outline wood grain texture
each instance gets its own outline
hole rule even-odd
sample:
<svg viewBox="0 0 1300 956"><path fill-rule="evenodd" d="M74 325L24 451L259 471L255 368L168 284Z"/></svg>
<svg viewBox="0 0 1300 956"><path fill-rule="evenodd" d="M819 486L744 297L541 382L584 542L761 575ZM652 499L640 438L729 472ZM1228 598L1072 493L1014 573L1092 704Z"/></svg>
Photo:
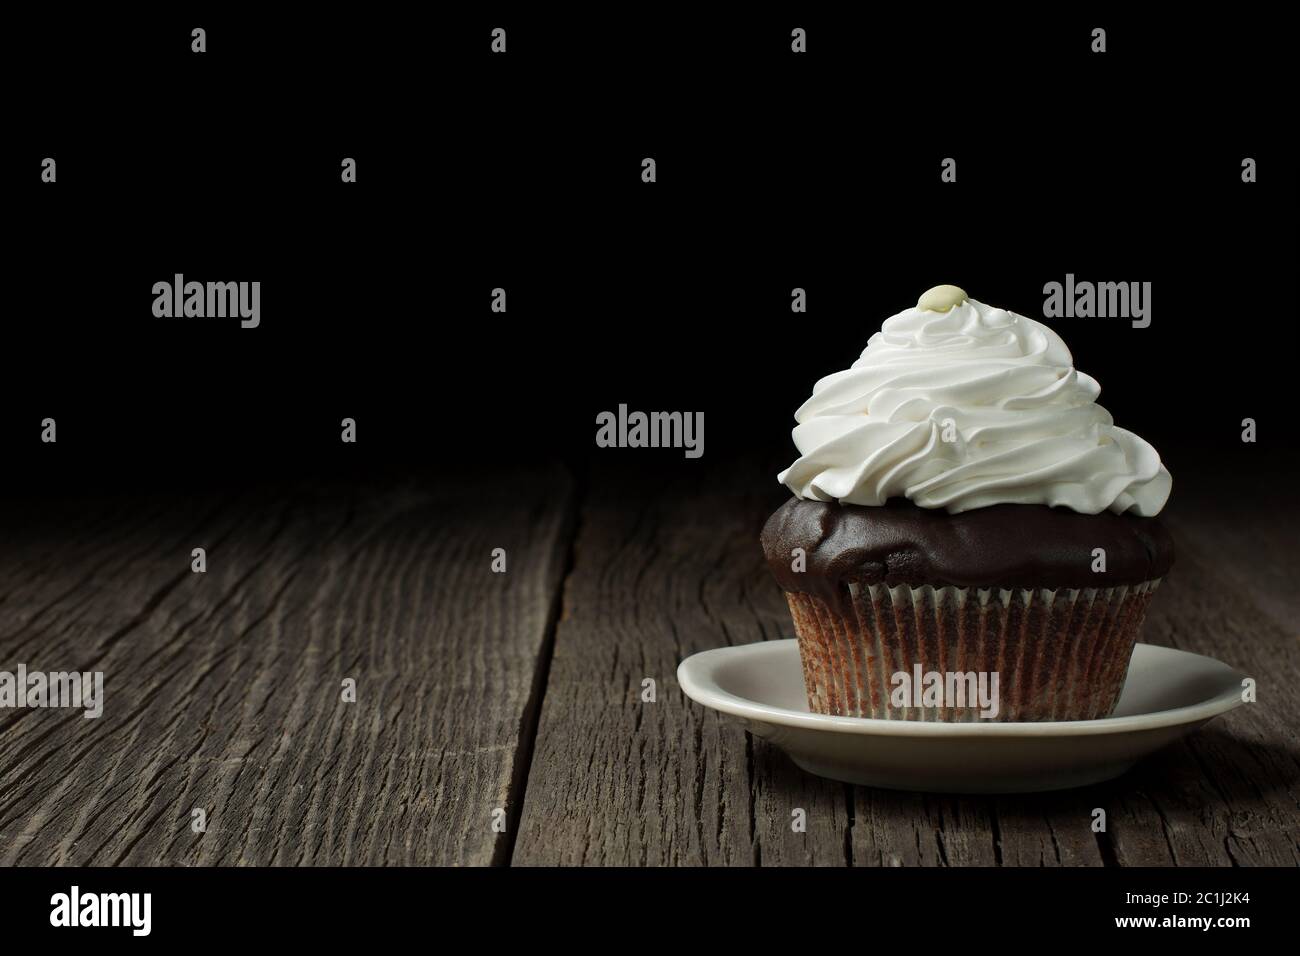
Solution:
<svg viewBox="0 0 1300 956"><path fill-rule="evenodd" d="M29 709L0 712L0 862L8 864L487 864L508 858L510 832L493 831L493 808L518 816L513 798L522 778L572 520L572 481L558 466L520 472L465 499L460 487L412 480L341 486L299 485L221 499L119 501L109 510L92 501L3 509L0 557L0 668L104 671L105 716L89 721L79 712ZM191 547L207 547L207 573L190 572ZM507 573L490 573L491 550L507 551ZM347 676L357 680L357 703L343 703L341 685ZM198 835L190 826L193 808L206 810L207 831Z"/></svg>
<svg viewBox="0 0 1300 956"><path fill-rule="evenodd" d="M775 468L702 465L669 478L612 467L595 471L584 503L572 571L567 581L514 861L519 864L969 866L1061 866L1297 864L1300 750L1296 744L1298 668L1295 595L1280 595L1282 580L1296 581L1295 522L1249 506L1234 516L1193 492L1171 520L1179 551L1177 567L1156 599L1143 640L1213 655L1267 679L1260 684L1270 703L1243 708L1106 785L1048 794L969 797L900 793L834 784L802 773L774 748L684 698L672 675L683 656L710 647L794 636L785 603L765 568L756 539L762 522L782 496L742 491L762 486ZM1260 561L1271 562L1268 573L1224 588L1225 562L1239 577ZM807 810L807 833L792 833L789 813L798 806ZM658 681L657 703L640 702L641 680ZM1094 809L1107 811L1107 832L1092 832Z"/></svg>
<svg viewBox="0 0 1300 956"><path fill-rule="evenodd" d="M562 609L514 859L517 864L737 865L844 864L848 813L842 785L804 774L734 724L685 700L675 680L679 660L701 649L786 636L790 613L755 553L757 531L774 501L769 493L738 493L737 489L767 489L769 475L750 466L719 474L705 468L681 468L678 478L624 469L591 475ZM795 809L805 810L807 833L794 833L791 824ZM642 703L642 681L656 681L657 701Z"/></svg>
<svg viewBox="0 0 1300 956"><path fill-rule="evenodd" d="M1154 600L1143 639L1217 657L1258 678L1260 702L1234 711L1111 783L1062 793L979 797L913 794L847 786L802 773L777 749L682 696L674 675L681 658L710 647L794 636L788 610L758 551L758 529L784 496L771 480L776 465L690 463L656 470L599 462L581 495L558 467L520 473L466 502L458 489L418 480L269 489L233 495L0 504L0 669L104 670L108 701L103 719L57 710L0 710L0 864L512 864L922 866L1300 865L1300 693L1299 515L1280 495L1224 499L1210 491L1222 482L1184 482L1168 520L1179 552L1175 569ZM190 573L190 548L208 547L208 573ZM491 548L507 548L508 574L489 573ZM359 702L341 703L340 680L357 678ZM190 831L192 809L208 811L207 833ZM1107 831L1092 832L1093 809L1106 810ZM493 831L491 812L503 808L508 831ZM644 680L656 681L656 701L642 702ZM792 830L793 811L802 810L807 830Z"/></svg>

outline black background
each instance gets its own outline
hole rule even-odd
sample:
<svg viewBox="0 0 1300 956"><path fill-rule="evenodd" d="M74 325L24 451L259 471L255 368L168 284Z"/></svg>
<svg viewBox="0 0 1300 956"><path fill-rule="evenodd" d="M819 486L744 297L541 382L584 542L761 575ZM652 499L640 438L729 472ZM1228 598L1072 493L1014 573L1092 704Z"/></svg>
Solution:
<svg viewBox="0 0 1300 956"><path fill-rule="evenodd" d="M1144 868L1059 868L1045 873L1033 868L875 869L617 868L525 868L411 872L398 869L305 869L189 867L115 869L72 868L0 873L0 888L6 889L6 940L110 947L171 946L199 935L210 946L289 940L301 951L416 937L433 944L452 936L536 945L547 934L579 952L603 952L628 940L655 940L671 946L689 934L689 944L760 949L777 938L814 933L821 939L857 945L868 934L874 947L887 942L910 951L940 942L1020 942L1067 934L1070 940L1168 937L1184 944L1195 936L1217 942L1250 940L1252 931L1273 937L1285 923L1296 871L1279 868L1238 868L1228 871ZM51 897L75 885L84 893L152 892L150 937L136 938L125 928L51 928ZM1115 917L1247 917L1250 927L1178 929L1116 928ZM1228 905L1146 905L1126 902L1128 894L1242 894L1250 901Z"/></svg>
<svg viewBox="0 0 1300 956"><path fill-rule="evenodd" d="M705 412L705 457L793 458L792 415L818 377L851 364L881 323L935 283L952 282L986 302L1040 318L1046 281L1152 281L1153 325L1136 330L1124 319L1052 320L1118 422L1152 441L1177 475L1211 461L1245 464L1296 445L1292 395L1296 350L1294 183L1284 91L1285 33L1263 15L1137 19L1117 12L959 14L705 13L654 9L621 15L491 9L477 16L305 12L277 20L174 10L160 16L59 16L12 25L5 54L13 109L3 178L11 249L0 425L11 481L142 487L427 462L465 474L551 453L579 460L594 450L595 414L618 407ZM262 281L262 323L153 318L151 285L177 272L201 281ZM676 450L610 451L673 468L694 467ZM1259 446L1240 443L1242 418L1259 420ZM342 417L358 419L358 444L338 441ZM1108 28L1108 53L1090 53L1092 26ZM490 29L508 29L508 54L490 53ZM58 445L40 443L40 420L58 419ZM358 160L358 183L340 183L341 157ZM790 53L792 27L808 30L808 54ZM56 157L59 182L40 183L40 160ZM1241 183L1241 159L1258 160L1259 183ZM808 314L790 313L793 287L807 289ZM207 29L207 53L190 52L192 26ZM508 313L489 311L493 287L507 289ZM957 183L939 181L944 156L957 158ZM640 182L644 156L656 158L658 183Z"/></svg>

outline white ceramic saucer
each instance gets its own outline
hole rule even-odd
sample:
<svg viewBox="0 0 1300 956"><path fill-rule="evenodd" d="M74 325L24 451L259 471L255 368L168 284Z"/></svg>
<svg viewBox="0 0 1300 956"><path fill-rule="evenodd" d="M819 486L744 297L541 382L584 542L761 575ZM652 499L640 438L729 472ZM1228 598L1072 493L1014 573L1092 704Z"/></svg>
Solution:
<svg viewBox="0 0 1300 956"><path fill-rule="evenodd" d="M1113 717L1089 721L944 723L828 716L809 713L796 640L782 640L705 651L685 659L676 672L683 691L694 701L739 719L748 731L784 749L798 766L812 773L838 780L885 788L939 792L984 793L1045 791L1085 785L1117 777L1144 757L1241 703L1243 674L1214 659L1169 648L1137 644L1121 698Z"/></svg>

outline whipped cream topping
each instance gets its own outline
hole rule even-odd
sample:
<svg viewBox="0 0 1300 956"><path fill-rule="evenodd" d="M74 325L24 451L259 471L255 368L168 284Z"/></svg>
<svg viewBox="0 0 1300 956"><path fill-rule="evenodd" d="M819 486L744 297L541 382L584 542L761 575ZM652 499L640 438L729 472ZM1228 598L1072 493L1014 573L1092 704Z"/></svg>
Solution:
<svg viewBox="0 0 1300 956"><path fill-rule="evenodd" d="M953 286L951 294L921 300L944 311L912 307L887 319L851 367L818 380L809 399L797 411L793 438L801 456L777 478L801 498L861 505L883 505L888 498L905 497L918 506L956 513L997 504L1037 504L1066 507L1084 514L1131 511L1140 516L1157 515L1169 496L1172 480L1154 448L1138 436L1114 425L1111 415L1097 403L1099 383L1074 368L1071 354L1059 336L1041 322L970 299Z"/></svg>

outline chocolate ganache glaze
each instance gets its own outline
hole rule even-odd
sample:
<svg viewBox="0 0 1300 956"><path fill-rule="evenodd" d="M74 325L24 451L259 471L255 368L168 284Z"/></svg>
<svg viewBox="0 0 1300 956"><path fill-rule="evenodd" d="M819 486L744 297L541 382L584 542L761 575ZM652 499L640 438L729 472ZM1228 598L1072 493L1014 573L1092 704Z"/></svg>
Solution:
<svg viewBox="0 0 1300 956"><path fill-rule="evenodd" d="M1173 543L1159 519L1107 512L1087 516L1066 508L1035 505L1001 504L955 514L919 507L903 499L892 499L883 506L862 506L792 498L770 516L760 537L772 573L784 590L838 598L849 581L867 584L1019 588L1066 588L1109 587L1162 578L1173 562ZM1096 548L1105 549L1105 571L1094 571ZM794 570L796 548L804 549L806 568Z"/></svg>

